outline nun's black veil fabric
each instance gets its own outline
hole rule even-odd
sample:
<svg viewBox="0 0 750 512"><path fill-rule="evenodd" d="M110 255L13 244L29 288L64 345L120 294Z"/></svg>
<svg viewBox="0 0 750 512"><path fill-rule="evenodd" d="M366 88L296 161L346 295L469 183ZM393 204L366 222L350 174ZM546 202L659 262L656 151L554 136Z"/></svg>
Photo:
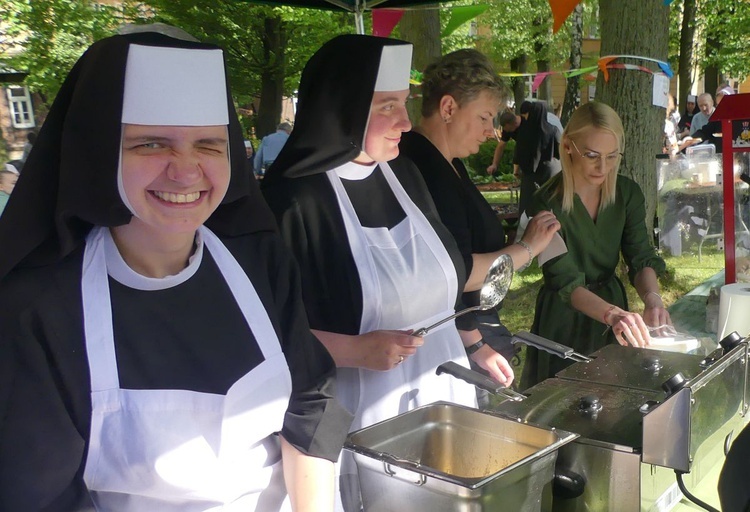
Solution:
<svg viewBox="0 0 750 512"><path fill-rule="evenodd" d="M547 110L546 103L538 101L523 101L520 110L520 114L528 114L527 120L521 125L516 142L515 154L517 161L523 172L530 173L537 173L540 163L557 157L555 129L547 120Z"/></svg>
<svg viewBox="0 0 750 512"><path fill-rule="evenodd" d="M303 71L298 91L298 109L293 130L287 142L264 178L263 186L274 183L281 177L292 178L322 173L355 159L363 150L364 138L383 46L411 44L400 40L360 35L341 35L324 44L307 63Z"/></svg>
<svg viewBox="0 0 750 512"><path fill-rule="evenodd" d="M17 266L36 266L52 263L66 256L81 244L93 226L114 226L127 224L132 216L120 198L116 179L120 153L122 106L126 62L130 44L197 49L217 49L217 46L174 39L161 34L144 32L110 37L93 44L74 66L57 95L24 167L24 171L0 220L0 280ZM243 138L227 85L231 166L231 177L228 191L222 203L205 224L219 234L229 236L275 229L273 217L246 169L246 162Z"/></svg>

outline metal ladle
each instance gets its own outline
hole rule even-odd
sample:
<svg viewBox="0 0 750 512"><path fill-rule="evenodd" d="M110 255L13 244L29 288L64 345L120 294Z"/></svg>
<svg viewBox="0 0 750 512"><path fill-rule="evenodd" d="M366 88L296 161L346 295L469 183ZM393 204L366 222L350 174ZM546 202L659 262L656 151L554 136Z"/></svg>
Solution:
<svg viewBox="0 0 750 512"><path fill-rule="evenodd" d="M508 292L512 279L514 269L512 258L507 254L501 254L492 264L490 267L480 291L480 305L466 308L427 327L420 328L412 333L413 336L423 336L436 327L457 317L476 310L486 310L495 307L501 302Z"/></svg>

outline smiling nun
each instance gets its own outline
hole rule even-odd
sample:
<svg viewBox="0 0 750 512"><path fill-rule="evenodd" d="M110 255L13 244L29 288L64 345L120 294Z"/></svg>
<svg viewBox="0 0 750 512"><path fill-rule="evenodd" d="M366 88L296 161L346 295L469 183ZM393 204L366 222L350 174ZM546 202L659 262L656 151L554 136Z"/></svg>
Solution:
<svg viewBox="0 0 750 512"><path fill-rule="evenodd" d="M0 510L202 511L207 510L327 510L333 505L333 468L352 417L332 399L334 364L324 347L310 334L300 297L298 271L275 230L273 218L246 170L243 140L227 85L222 50L215 46L178 40L159 34L146 32L108 38L93 44L71 71L55 100L0 226L0 345L6 355L0 393Z"/></svg>

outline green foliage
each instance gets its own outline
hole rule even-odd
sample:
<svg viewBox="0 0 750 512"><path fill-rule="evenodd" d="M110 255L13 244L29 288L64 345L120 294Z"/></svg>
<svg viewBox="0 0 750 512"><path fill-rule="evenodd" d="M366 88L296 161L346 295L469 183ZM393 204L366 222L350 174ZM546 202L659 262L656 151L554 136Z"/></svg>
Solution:
<svg viewBox="0 0 750 512"><path fill-rule="evenodd" d="M213 0L210 6L200 5L193 0L149 0L148 7L141 5L142 15L135 21L142 23L160 21L183 28L200 40L216 44L224 48L233 92L239 104L247 104L261 91L261 77L264 72L272 74L280 68L284 79L284 94L290 97L296 90L302 69L309 58L324 42L342 33L351 33L354 29L351 21L346 14L332 11L300 8L259 6L235 0ZM283 57L267 52L264 48L264 25L268 19L280 19L285 44Z"/></svg>
<svg viewBox="0 0 750 512"><path fill-rule="evenodd" d="M486 171L487 167L492 164L495 150L497 146L497 140L488 140L480 146L478 153L467 157L464 162L471 178L473 182L477 184L488 183L495 181L504 182L510 182L514 181L512 160L515 147L515 140L510 140L506 145L503 154L498 164L498 168L493 175L488 175Z"/></svg>
<svg viewBox="0 0 750 512"><path fill-rule="evenodd" d="M29 71L25 83L32 90L40 94L43 101L49 105L56 94L72 66L89 45L101 38L113 34L122 20L122 7L101 4L88 0L3 0L0 4L0 16L6 36L0 43L0 65L13 69Z"/></svg>
<svg viewBox="0 0 750 512"><path fill-rule="evenodd" d="M479 42L479 48L497 62L508 61L523 54L530 55L531 61L542 60L550 61L553 67L562 63L569 55L569 32L565 26L556 34L552 35L552 14L547 0L519 0L511 2L504 0L485 0L482 2L492 5L481 17L481 23L487 25L490 30Z"/></svg>
<svg viewBox="0 0 750 512"><path fill-rule="evenodd" d="M747 58L748 33L750 35L750 3L745 0L702 0L697 3L694 24L696 28L696 50L693 55L694 61L702 68L715 64L725 75L742 78L750 74L750 62ZM679 54L679 42L683 11L683 0L675 0L670 7L670 38L669 49L670 61L675 63ZM705 39L708 34L719 42L719 47L706 55L705 48Z"/></svg>
<svg viewBox="0 0 750 512"><path fill-rule="evenodd" d="M748 34L750 34L750 3L745 0L707 0L699 5L697 16L704 19L707 25L707 30L719 43L718 49L707 56L703 65L715 64L727 76L743 77L750 74L750 62L747 57L748 41Z"/></svg>

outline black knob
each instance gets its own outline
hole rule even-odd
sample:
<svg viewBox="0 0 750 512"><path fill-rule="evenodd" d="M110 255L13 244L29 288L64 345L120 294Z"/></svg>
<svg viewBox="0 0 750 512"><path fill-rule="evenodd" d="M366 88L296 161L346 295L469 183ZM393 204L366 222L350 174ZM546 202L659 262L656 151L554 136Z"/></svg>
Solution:
<svg viewBox="0 0 750 512"><path fill-rule="evenodd" d="M579 403L579 410L583 412L597 412L602 409L602 405L598 396L592 395L586 395L588 396L581 397Z"/></svg>
<svg viewBox="0 0 750 512"><path fill-rule="evenodd" d="M647 370L653 371L655 372L661 369L663 366L660 361L660 358L655 356L646 356L643 361L643 368Z"/></svg>
<svg viewBox="0 0 750 512"><path fill-rule="evenodd" d="M662 389L669 395L674 393L684 387L687 382L687 380L681 372L679 372L666 381L661 385Z"/></svg>
<svg viewBox="0 0 750 512"><path fill-rule="evenodd" d="M737 331L733 331L728 335L721 340L720 344L726 353L730 351L736 347L741 342L743 338Z"/></svg>

